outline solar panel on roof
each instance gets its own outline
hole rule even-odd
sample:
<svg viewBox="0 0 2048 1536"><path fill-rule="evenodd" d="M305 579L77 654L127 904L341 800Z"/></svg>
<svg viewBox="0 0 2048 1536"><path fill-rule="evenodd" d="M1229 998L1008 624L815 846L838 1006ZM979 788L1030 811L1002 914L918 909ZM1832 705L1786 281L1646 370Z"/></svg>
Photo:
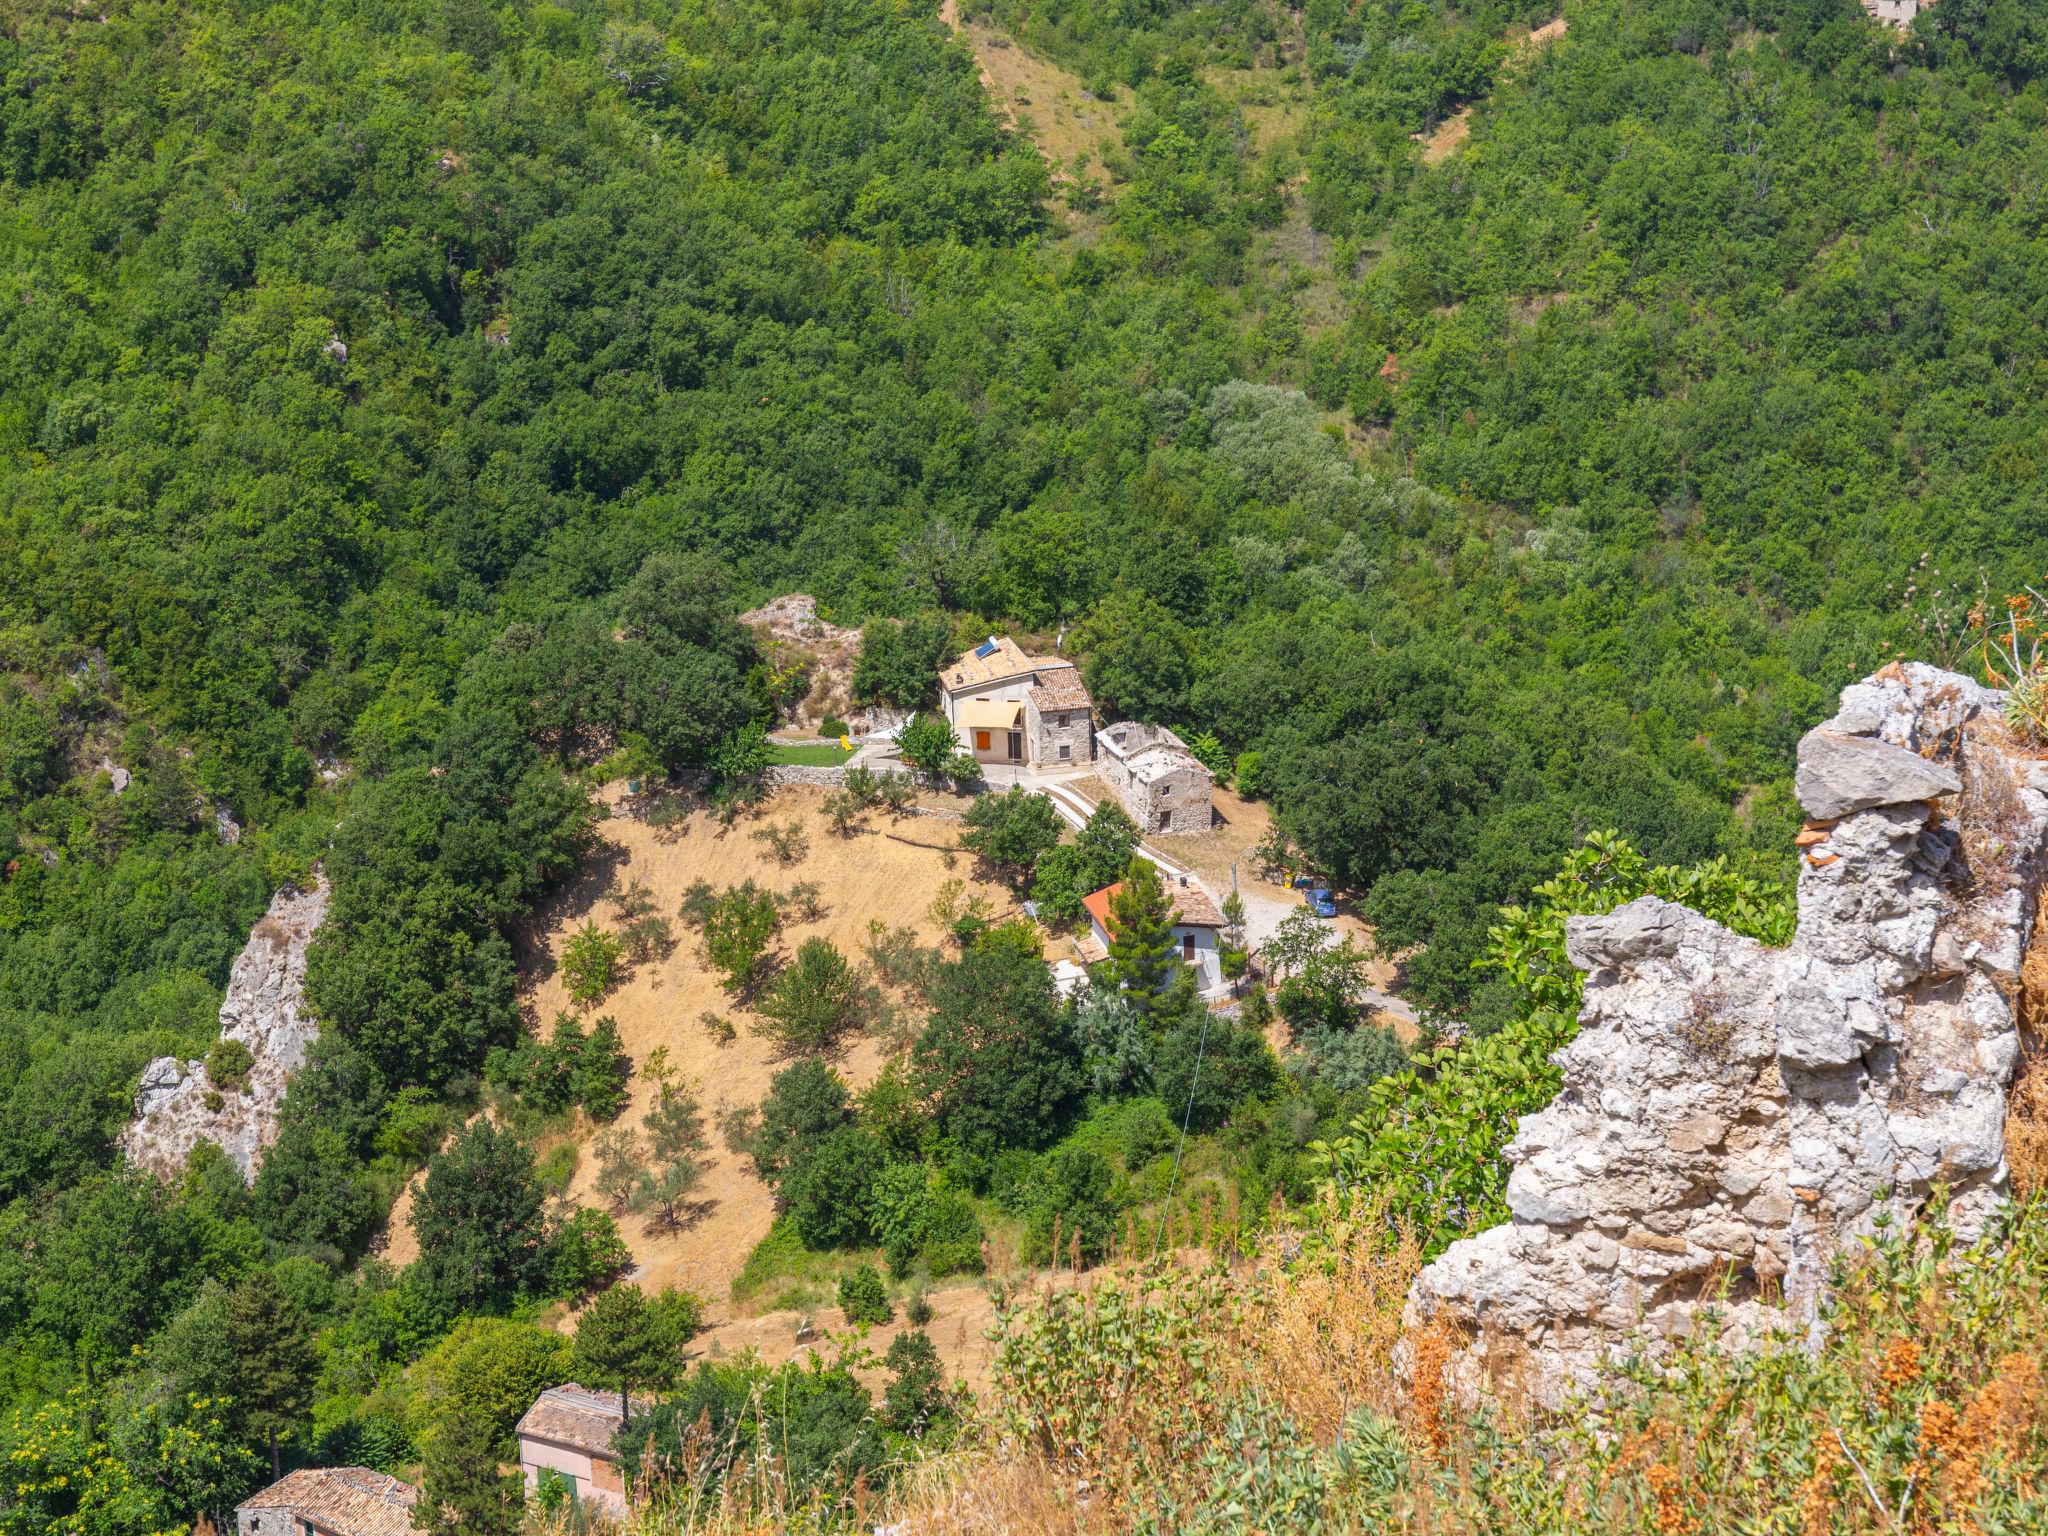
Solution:
<svg viewBox="0 0 2048 1536"><path fill-rule="evenodd" d="M999 643L992 637L974 650L974 657L985 659L997 649Z"/></svg>

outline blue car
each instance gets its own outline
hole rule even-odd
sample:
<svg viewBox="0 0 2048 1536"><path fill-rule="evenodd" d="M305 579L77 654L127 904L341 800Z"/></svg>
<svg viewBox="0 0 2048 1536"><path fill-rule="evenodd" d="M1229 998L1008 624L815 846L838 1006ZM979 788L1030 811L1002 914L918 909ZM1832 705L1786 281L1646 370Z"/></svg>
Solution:
<svg viewBox="0 0 2048 1536"><path fill-rule="evenodd" d="M1317 888L1309 891L1305 900L1319 918L1334 918L1338 911L1329 889Z"/></svg>

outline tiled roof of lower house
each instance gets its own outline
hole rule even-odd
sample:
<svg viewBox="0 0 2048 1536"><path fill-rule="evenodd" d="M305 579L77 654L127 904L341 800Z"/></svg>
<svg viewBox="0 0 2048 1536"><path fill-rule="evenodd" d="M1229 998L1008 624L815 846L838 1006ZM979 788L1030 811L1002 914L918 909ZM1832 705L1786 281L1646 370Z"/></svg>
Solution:
<svg viewBox="0 0 2048 1536"><path fill-rule="evenodd" d="M1162 885L1175 910L1174 923L1180 926L1222 928L1223 916L1216 904L1202 889L1191 882L1176 882L1162 873ZM1118 883L1091 893L1083 898L1084 908L1106 932L1112 931L1110 902L1123 883Z"/></svg>
<svg viewBox="0 0 2048 1536"><path fill-rule="evenodd" d="M515 1433L574 1448L610 1460L612 1441L622 1422L620 1396L614 1392L599 1393L583 1388L580 1384L570 1383L545 1390L520 1420Z"/></svg>
<svg viewBox="0 0 2048 1536"><path fill-rule="evenodd" d="M364 1467L297 1469L238 1505L239 1510L287 1510L338 1536L413 1536L412 1512L417 1496L411 1485Z"/></svg>

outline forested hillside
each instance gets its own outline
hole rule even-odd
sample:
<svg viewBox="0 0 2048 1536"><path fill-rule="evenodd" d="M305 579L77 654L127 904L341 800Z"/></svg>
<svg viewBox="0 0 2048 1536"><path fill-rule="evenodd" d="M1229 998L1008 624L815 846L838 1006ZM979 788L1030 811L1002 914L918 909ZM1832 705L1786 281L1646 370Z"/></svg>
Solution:
<svg viewBox="0 0 2048 1536"><path fill-rule="evenodd" d="M985 100L972 56L925 0L377 0L114 0L0 9L0 1314L5 1396L24 1409L129 1379L141 1414L169 1412L132 1359L213 1281L261 1270L339 1329L328 1389L360 1392L487 1294L408 1318L347 1278L401 1184L472 1099L487 1048L511 1044L518 924L588 850L593 809L580 770L636 737L668 768L704 768L773 706L773 678L734 615L777 592L812 591L839 622L940 611L965 627L1068 628L1100 706L1215 738L1309 856L1362 902L1426 1016L1495 1028L1517 999L1471 967L1500 903L1519 899L1591 831L1615 828L1655 862L1779 875L1790 863L1789 751L1842 685L1901 648L1941 662L1979 588L2003 595L2048 567L2048 18L2024 0L1943 0L1905 34L1879 28L1850 0L1567 0L1565 34L1527 46L1554 7L1386 0L1130 5L1001 0L983 11L1114 101L1123 129L1083 186L1065 184ZM111 1144L148 1056L205 1050L229 962L274 889L322 860L336 891L308 984L329 1035L253 1193L214 1165L169 1192L120 1170ZM228 1453L162 1477L166 1512L250 1472ZM1288 133L1252 134L1243 100L1269 76L1308 103ZM1469 140L1427 163L1420 139L1469 108Z"/></svg>

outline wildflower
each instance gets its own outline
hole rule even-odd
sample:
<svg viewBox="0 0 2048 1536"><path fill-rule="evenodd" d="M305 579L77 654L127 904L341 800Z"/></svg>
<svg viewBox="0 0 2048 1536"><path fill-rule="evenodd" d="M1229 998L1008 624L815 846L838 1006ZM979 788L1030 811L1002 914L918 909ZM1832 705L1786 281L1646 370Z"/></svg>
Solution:
<svg viewBox="0 0 2048 1536"><path fill-rule="evenodd" d="M1835 1478L1842 1461L1841 1451L1834 1435L1831 1429L1816 1435L1816 1450L1813 1470L1806 1481L1801 1496L1801 1536L1825 1536L1833 1524Z"/></svg>
<svg viewBox="0 0 2048 1536"><path fill-rule="evenodd" d="M1922 1366L1922 1353L1919 1345L1912 1340L1900 1338L1892 1341L1886 1348L1880 1364L1878 1376L1880 1402L1889 1409L1900 1393L1917 1381Z"/></svg>

